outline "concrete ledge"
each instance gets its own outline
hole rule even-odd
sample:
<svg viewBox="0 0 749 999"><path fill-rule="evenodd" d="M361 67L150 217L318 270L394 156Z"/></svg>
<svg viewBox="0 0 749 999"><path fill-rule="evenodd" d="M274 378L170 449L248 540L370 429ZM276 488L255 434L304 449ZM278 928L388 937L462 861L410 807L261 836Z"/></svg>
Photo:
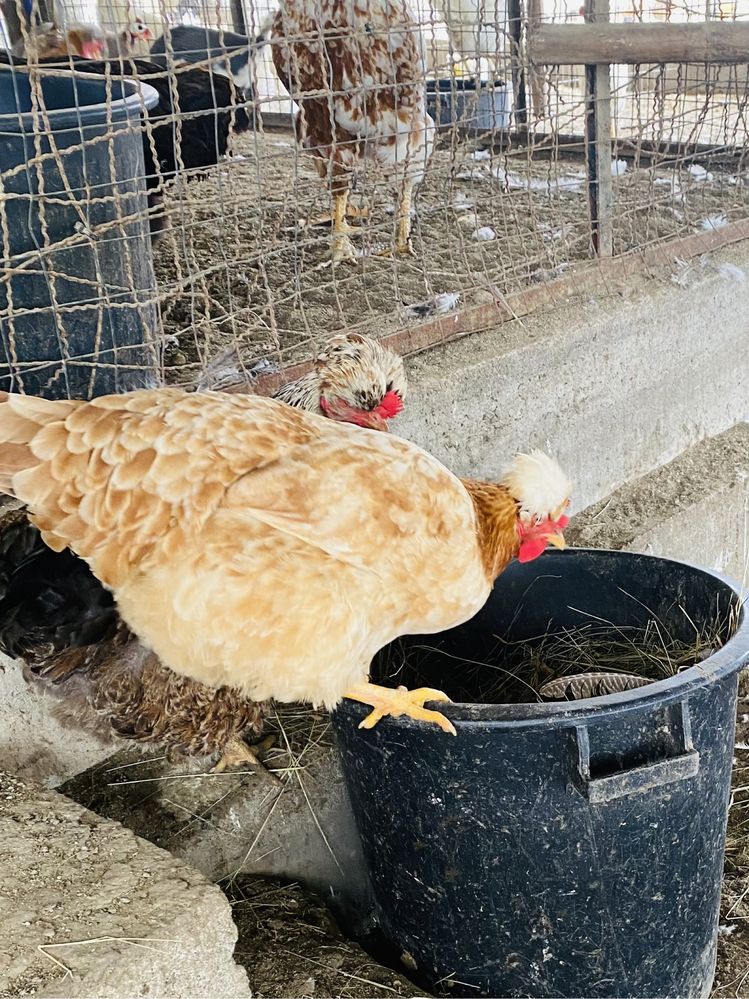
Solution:
<svg viewBox="0 0 749 999"><path fill-rule="evenodd" d="M746 317L749 313L749 280L739 281L715 268L728 261L749 273L749 247L745 244L696 260L682 276L688 287L671 283L669 276L633 283L624 293L569 303L417 356L409 362L410 400L405 412L393 426L395 432L422 445L458 474L494 479L514 450L536 447L547 448L560 460L574 482L574 506L579 510L662 465L707 436L713 436L749 418L746 385L749 357Z"/></svg>
<svg viewBox="0 0 749 999"><path fill-rule="evenodd" d="M79 773L115 752L119 745L100 741L94 734L81 731L71 737L71 727L60 723L54 715L54 708L60 702L45 693L39 684L27 684L23 676L23 666L20 661L12 660L0 653L0 768L40 782L49 787L55 787L74 774Z"/></svg>
<svg viewBox="0 0 749 999"><path fill-rule="evenodd" d="M606 499L589 507L573 518L566 535L571 544L587 547L606 547L668 556L719 570L743 584L749 583L749 424L743 423L723 433L700 442L663 467L619 489Z"/></svg>
<svg viewBox="0 0 749 999"><path fill-rule="evenodd" d="M237 936L227 898L199 873L115 823L99 817L58 794L0 772L0 994L36 996L59 999L153 995L165 999L200 996L230 999L251 996L245 972L232 959Z"/></svg>

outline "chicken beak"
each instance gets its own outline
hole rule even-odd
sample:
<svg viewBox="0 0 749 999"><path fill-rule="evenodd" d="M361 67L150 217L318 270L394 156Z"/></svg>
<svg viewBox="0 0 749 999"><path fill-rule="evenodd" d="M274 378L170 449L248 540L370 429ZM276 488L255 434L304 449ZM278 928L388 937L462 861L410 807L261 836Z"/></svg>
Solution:
<svg viewBox="0 0 749 999"><path fill-rule="evenodd" d="M387 421L378 415L372 412L365 415L360 421L360 425L367 428L379 431L388 432L388 425Z"/></svg>
<svg viewBox="0 0 749 999"><path fill-rule="evenodd" d="M547 543L561 550L568 548L562 533L552 533L554 534L543 535Z"/></svg>

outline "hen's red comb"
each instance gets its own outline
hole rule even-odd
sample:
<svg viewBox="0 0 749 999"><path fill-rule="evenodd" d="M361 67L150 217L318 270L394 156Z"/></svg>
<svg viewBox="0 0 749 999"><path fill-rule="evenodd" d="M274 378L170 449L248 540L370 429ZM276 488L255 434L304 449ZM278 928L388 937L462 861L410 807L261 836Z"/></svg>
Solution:
<svg viewBox="0 0 749 999"><path fill-rule="evenodd" d="M386 420L391 419L398 415L403 410L404 406L402 399L395 391L392 390L387 392L381 402L372 412L377 416Z"/></svg>

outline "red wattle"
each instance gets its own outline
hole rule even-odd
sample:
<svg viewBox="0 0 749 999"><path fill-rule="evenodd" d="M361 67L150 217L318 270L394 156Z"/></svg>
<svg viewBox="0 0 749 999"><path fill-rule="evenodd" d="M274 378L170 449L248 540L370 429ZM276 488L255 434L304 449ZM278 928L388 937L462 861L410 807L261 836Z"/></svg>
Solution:
<svg viewBox="0 0 749 999"><path fill-rule="evenodd" d="M547 546L546 539L539 537L534 537L522 543L518 553L518 561L522 563L531 561L543 554Z"/></svg>

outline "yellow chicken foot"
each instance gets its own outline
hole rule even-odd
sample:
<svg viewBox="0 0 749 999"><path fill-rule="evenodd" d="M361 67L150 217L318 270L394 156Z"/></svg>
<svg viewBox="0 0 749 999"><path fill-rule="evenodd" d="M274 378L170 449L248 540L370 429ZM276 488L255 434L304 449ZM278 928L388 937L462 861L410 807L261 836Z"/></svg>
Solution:
<svg viewBox="0 0 749 999"><path fill-rule="evenodd" d="M346 203L345 214L348 218L365 220L369 218L370 214L369 208L365 206L356 206ZM335 219L335 212L328 212L309 219L305 222L309 226L320 226L334 223ZM345 231L353 233L361 233L361 227L347 227Z"/></svg>
<svg viewBox="0 0 749 999"><path fill-rule="evenodd" d="M367 682L361 682L351 687L343 696L372 706L374 710L360 723L359 728L371 728L386 715L395 717L405 715L413 719L438 725L443 731L456 735L456 731L453 725L442 713L422 707L426 701L450 702L450 698L441 691L430 688L418 688L410 691L402 686L395 689L384 687Z"/></svg>
<svg viewBox="0 0 749 999"><path fill-rule="evenodd" d="M274 745L276 741L277 735L273 733L251 747L239 736L233 738L227 743L219 760L211 769L211 773L224 773L227 769L239 766L247 766L266 769L262 761L261 755ZM275 775L269 774L276 779Z"/></svg>
<svg viewBox="0 0 749 999"><path fill-rule="evenodd" d="M382 257L391 257L399 255L415 256L410 237L412 220L411 221L412 189L410 184L404 187L398 208L398 227L395 245L373 254Z"/></svg>
<svg viewBox="0 0 749 999"><path fill-rule="evenodd" d="M333 263L349 262L356 263L358 259L358 254L348 235L352 230L346 223L345 218L348 192L342 192L334 195L334 210L333 233L331 243L331 250Z"/></svg>

